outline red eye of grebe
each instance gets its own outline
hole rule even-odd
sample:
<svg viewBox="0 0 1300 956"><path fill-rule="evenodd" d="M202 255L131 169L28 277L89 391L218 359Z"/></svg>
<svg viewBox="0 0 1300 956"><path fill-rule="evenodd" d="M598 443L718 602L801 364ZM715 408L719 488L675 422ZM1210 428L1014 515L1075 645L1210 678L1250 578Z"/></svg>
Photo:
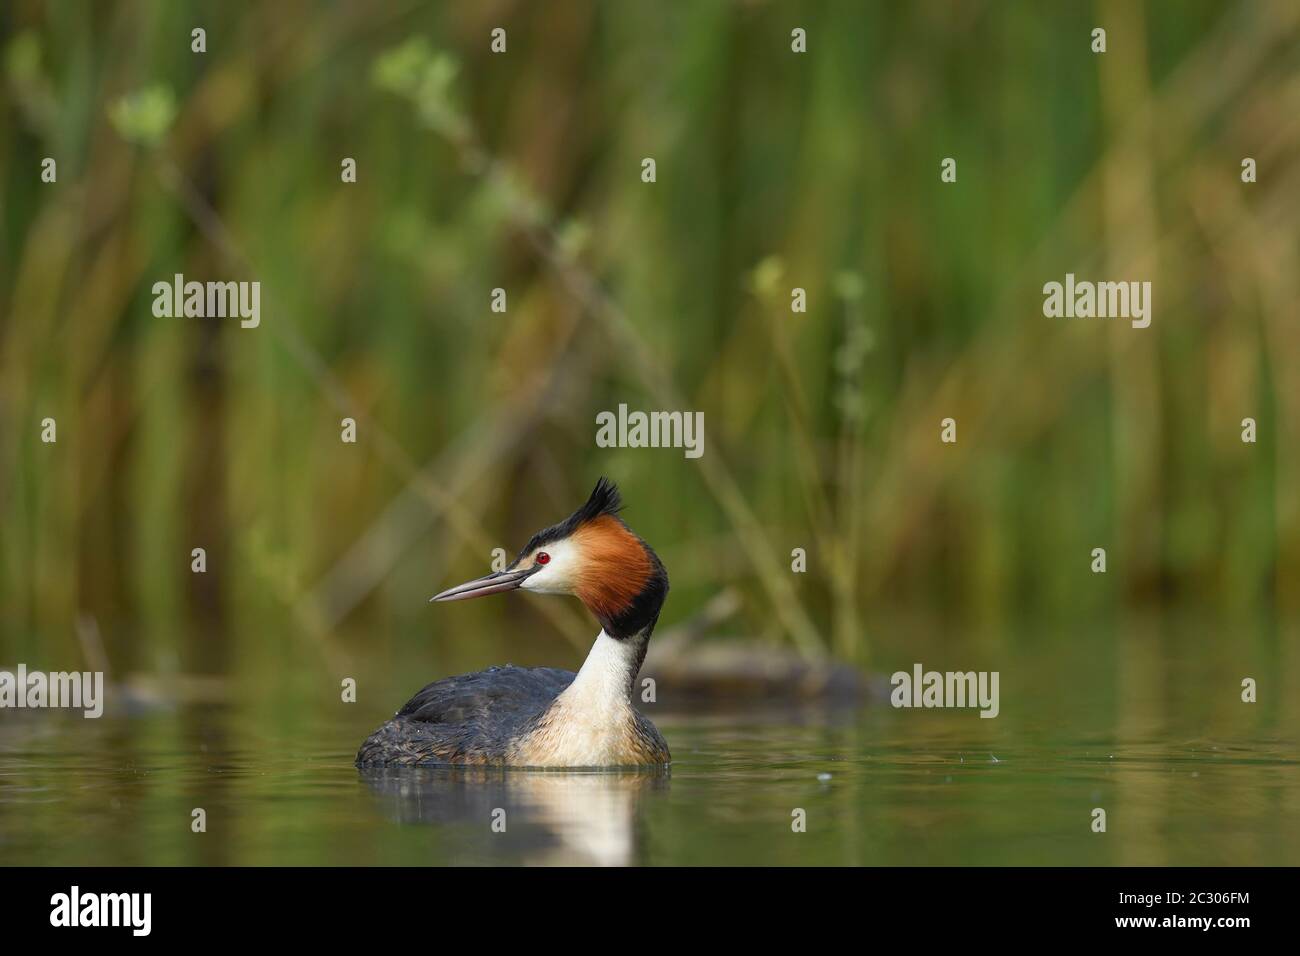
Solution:
<svg viewBox="0 0 1300 956"><path fill-rule="evenodd" d="M549 553L544 552L539 552L536 556L535 560L537 564L544 565L548 563L550 559Z"/></svg>

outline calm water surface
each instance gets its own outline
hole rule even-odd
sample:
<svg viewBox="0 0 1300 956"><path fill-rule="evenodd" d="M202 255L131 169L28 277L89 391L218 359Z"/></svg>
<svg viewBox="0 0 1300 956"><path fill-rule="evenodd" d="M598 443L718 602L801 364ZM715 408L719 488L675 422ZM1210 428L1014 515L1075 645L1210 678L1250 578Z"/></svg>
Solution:
<svg viewBox="0 0 1300 956"><path fill-rule="evenodd" d="M268 735L235 708L194 708L93 722L45 716L0 724L0 862L7 864L710 864L1293 864L1300 860L1300 770L1294 736L1241 725L1211 736L1164 721L1146 728L1140 719L1109 733L1064 732L1054 721L981 720L972 712L905 713L878 706L844 713L731 713L659 717L676 759L667 774L491 772L456 770L358 771L350 765L360 734L355 720L318 720L284 737ZM1108 833L1090 831L1092 808L1108 810ZM191 811L199 806L207 813L207 833L191 833ZM791 832L795 808L806 811L807 832ZM505 833L491 824L504 811Z"/></svg>

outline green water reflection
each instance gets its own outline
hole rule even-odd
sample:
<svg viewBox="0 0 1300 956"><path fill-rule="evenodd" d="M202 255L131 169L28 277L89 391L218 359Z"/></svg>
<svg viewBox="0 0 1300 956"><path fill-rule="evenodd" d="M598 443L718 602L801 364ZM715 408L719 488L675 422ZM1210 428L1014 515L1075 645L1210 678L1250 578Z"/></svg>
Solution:
<svg viewBox="0 0 1300 956"><path fill-rule="evenodd" d="M437 770L357 772L351 754L372 721L355 710L323 707L300 716L292 733L268 733L252 711L235 706L184 709L91 721L44 715L0 723L0 861L6 864L787 864L1293 864L1300 860L1300 770L1294 732L1285 732L1256 705L1238 705L1211 720L1194 704L1220 682L1210 677L1153 709L1116 719L1105 695L1089 694L1086 667L1072 690L1058 662L1034 680L1005 680L1001 718L981 721L974 712L906 712L879 705L852 711L762 711L665 714L656 718L674 749L670 774L581 774ZM1094 833L1090 826L1094 807L1107 809L1107 833ZM206 810L207 833L191 833L192 809ZM792 832L794 810L806 811L806 833ZM505 832L492 828L504 810Z"/></svg>

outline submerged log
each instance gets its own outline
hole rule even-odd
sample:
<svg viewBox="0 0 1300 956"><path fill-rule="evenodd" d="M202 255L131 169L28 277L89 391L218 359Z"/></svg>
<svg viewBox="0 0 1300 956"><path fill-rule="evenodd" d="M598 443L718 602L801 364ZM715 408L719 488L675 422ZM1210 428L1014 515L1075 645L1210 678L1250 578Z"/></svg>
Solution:
<svg viewBox="0 0 1300 956"><path fill-rule="evenodd" d="M707 605L698 617L669 632L652 638L639 680L654 679L657 704L661 707L705 707L715 705L777 705L817 704L851 706L888 699L889 685L887 679L829 659L811 659L791 648L735 638L713 638L708 635L735 612L739 601L728 591Z"/></svg>

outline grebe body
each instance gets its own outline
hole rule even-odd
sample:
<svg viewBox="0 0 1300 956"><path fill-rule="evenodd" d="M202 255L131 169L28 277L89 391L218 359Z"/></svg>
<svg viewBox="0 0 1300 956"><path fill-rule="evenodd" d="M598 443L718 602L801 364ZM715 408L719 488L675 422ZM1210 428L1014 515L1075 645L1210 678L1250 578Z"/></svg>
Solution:
<svg viewBox="0 0 1300 956"><path fill-rule="evenodd" d="M363 743L356 758L357 767L461 764L541 768L585 768L664 765L671 759L667 744L651 722L632 705L635 682L668 589L667 573L654 551L620 520L620 495L613 484L601 478L587 502L568 519L533 536L510 567L435 595L433 601L455 601L517 589L578 596L603 626L578 673L552 668L493 667L481 672L442 679L427 685Z"/></svg>

